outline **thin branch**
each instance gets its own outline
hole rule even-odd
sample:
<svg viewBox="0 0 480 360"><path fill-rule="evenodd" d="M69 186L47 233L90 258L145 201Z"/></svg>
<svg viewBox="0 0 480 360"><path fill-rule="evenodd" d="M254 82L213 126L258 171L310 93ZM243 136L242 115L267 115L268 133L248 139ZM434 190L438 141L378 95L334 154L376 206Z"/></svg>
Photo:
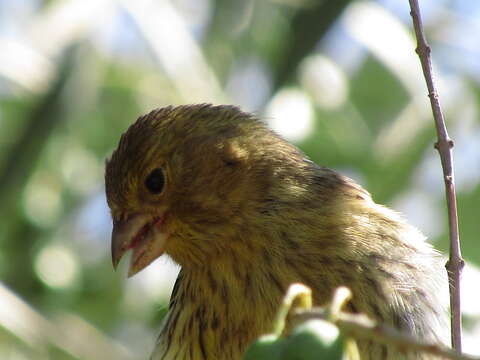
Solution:
<svg viewBox="0 0 480 360"><path fill-rule="evenodd" d="M452 331L451 335L452 347L460 353L462 352L461 339L462 335L461 314L460 289L460 279L462 270L464 266L464 261L461 256L459 236L453 165L453 153L452 155L453 142L449 137L447 131L437 92L434 83L432 75L432 68L430 54L431 50L426 40L423 28L419 5L417 0L409 0L414 27L417 40L417 46L416 51L420 59L427 86L436 128L438 139L435 146L439 153L441 160L446 190L446 196L448 211L450 243L450 256L446 266L448 274L450 291L451 325Z"/></svg>
<svg viewBox="0 0 480 360"><path fill-rule="evenodd" d="M379 343L396 346L406 353L409 352L421 352L435 355L445 359L460 360L480 360L480 357L476 357L458 353L450 349L438 344L420 342L409 334L403 333L396 329L383 324L379 324L369 318L363 314L352 314L344 312L339 312L333 322L338 327L343 334L350 336L355 339L366 339L370 340L374 339ZM328 309L322 308L313 308L310 310L297 310L293 313L292 322L293 326L312 319L320 319L330 321Z"/></svg>

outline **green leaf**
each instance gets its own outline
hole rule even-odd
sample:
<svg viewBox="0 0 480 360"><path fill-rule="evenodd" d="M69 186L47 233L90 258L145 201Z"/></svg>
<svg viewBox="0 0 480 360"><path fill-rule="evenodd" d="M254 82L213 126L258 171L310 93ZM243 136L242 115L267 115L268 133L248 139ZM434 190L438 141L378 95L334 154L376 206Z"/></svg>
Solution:
<svg viewBox="0 0 480 360"><path fill-rule="evenodd" d="M268 334L262 336L254 343L248 348L243 358L245 360L279 360L283 358L281 356L285 346L286 339L280 338L273 334Z"/></svg>
<svg viewBox="0 0 480 360"><path fill-rule="evenodd" d="M309 320L296 328L286 342L285 349L282 354L281 360L316 360L320 359L325 360L341 360L343 357L343 340L336 326L324 320Z"/></svg>

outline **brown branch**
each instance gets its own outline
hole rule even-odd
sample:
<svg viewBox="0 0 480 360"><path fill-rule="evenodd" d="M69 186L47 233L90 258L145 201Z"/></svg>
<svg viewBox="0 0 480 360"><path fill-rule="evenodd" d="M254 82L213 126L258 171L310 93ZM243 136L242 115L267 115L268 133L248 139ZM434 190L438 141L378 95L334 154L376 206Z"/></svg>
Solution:
<svg viewBox="0 0 480 360"><path fill-rule="evenodd" d="M455 190L452 147L453 149L453 141L449 138L432 75L432 68L430 54L431 50L425 38L419 6L417 0L409 0L414 27L417 40L417 46L416 51L420 59L427 86L437 133L437 141L434 147L438 150L441 160L446 190L446 196L448 211L450 243L450 256L446 265L449 281L451 316L451 335L452 347L460 353L462 352L461 339L462 335L461 314L460 289L460 279L462 270L464 266L464 261L461 256L458 226L457 208Z"/></svg>
<svg viewBox="0 0 480 360"><path fill-rule="evenodd" d="M337 313L335 319L330 319L328 308L313 308L310 310L298 310L294 311L292 319L292 325L295 326L308 320L315 319L320 319L333 322L339 329L344 334L357 340L360 339L374 340L379 343L396 346L405 352L420 352L432 354L445 359L460 360L480 360L480 357L476 357L458 353L450 349L438 344L420 342L409 334L403 333L396 329L383 324L379 324L369 318L363 314L352 314L344 312Z"/></svg>

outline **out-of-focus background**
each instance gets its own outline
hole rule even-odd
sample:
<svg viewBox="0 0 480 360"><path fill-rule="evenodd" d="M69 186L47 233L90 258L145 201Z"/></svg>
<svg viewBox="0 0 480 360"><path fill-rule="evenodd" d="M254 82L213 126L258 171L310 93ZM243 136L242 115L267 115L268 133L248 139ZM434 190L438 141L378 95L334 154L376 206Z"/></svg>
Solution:
<svg viewBox="0 0 480 360"><path fill-rule="evenodd" d="M280 0L0 0L0 359L145 359L152 348L178 268L164 257L133 278L126 280L125 263L116 274L110 264L109 243L111 224L104 196L103 173L105 160L113 150L121 133L141 114L161 105L197 102L232 103L256 113L287 138L300 146L315 162L337 169L357 180L373 194L375 200L403 212L445 255L448 247L443 183L439 158L433 147L435 132L420 66L415 53L407 0L352 1ZM455 164L461 235L467 265L463 278L465 351L480 354L479 268L480 262L480 2L468 0L421 0L428 39L432 46L436 78L451 137L455 140Z"/></svg>

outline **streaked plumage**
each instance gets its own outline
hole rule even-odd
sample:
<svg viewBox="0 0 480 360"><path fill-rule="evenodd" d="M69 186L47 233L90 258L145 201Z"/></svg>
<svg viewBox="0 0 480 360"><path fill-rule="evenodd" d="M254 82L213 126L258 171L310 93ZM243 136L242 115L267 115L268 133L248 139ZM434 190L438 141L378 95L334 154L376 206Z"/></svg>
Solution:
<svg viewBox="0 0 480 360"><path fill-rule="evenodd" d="M158 109L138 119L122 137L106 168L106 192L114 223L112 249L115 266L128 248L135 250L129 273L138 272L163 253L170 255L182 268L171 297L169 312L164 322L152 359L239 360L246 346L261 334L271 330L272 320L282 296L291 282L303 282L313 289L315 303L320 305L328 301L335 286L346 285L354 292L350 311L363 313L429 341L438 339L445 316L439 297L441 267L434 251L417 230L407 224L398 214L373 202L369 194L351 180L329 169L320 167L305 158L299 150L274 133L255 117L232 106L215 106L203 104ZM360 348L363 359L399 359L403 357L394 349L362 341ZM165 185L160 193L154 194L146 188L145 180L157 168L166 177L158 179L157 186ZM428 359L411 353L408 358Z"/></svg>

